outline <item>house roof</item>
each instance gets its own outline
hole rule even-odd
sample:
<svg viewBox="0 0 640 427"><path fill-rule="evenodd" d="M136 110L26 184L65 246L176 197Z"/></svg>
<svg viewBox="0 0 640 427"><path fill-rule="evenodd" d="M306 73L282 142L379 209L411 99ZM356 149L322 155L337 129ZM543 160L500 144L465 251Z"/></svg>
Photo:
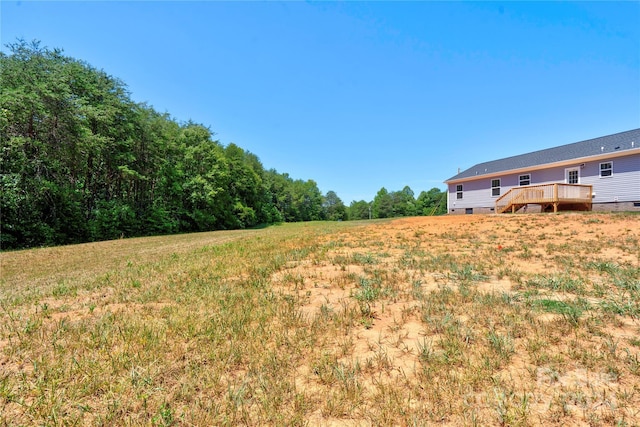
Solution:
<svg viewBox="0 0 640 427"><path fill-rule="evenodd" d="M528 168L559 162L593 156L601 155L605 153L617 153L627 150L640 148L640 128L628 131L587 140L501 159L480 163L450 178L444 182L455 181L513 170Z"/></svg>

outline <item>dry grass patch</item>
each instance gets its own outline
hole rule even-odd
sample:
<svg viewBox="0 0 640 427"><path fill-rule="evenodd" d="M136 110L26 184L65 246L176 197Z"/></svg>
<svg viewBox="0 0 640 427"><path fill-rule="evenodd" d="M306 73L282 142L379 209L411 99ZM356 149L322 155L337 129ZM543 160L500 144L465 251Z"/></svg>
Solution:
<svg viewBox="0 0 640 427"><path fill-rule="evenodd" d="M238 424L297 425L639 425L640 419L640 222L638 216L587 214L438 217L352 223L295 224L259 230L128 240L0 254L3 270L0 292L0 424L158 425L234 425Z"/></svg>

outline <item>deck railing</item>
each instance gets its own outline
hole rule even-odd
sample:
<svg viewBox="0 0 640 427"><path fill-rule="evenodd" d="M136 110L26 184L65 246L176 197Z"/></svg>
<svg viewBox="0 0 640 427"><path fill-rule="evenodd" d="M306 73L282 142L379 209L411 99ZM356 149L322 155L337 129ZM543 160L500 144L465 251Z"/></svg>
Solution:
<svg viewBox="0 0 640 427"><path fill-rule="evenodd" d="M531 204L538 204L542 206L553 206L554 212L557 212L559 204L586 204L590 210L592 195L592 185L586 185L557 183L549 184L515 187L497 199L495 203L495 213L502 213L510 210L514 212L524 206Z"/></svg>

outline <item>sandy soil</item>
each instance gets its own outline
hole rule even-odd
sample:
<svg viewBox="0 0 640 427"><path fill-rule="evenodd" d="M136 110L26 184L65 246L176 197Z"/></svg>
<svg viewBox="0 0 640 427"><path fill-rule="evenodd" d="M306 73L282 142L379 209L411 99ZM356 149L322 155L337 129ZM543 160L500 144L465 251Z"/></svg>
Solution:
<svg viewBox="0 0 640 427"><path fill-rule="evenodd" d="M640 253L628 242L637 242L640 237L640 217L569 213L558 215L545 214L424 217L399 219L333 235L328 243L334 247L324 256L331 261L306 260L289 264L285 270L274 275L273 281L280 292L294 295L303 302L302 311L310 320L324 312L334 312L353 307L358 287L357 278L384 272L383 280L398 282L396 295L371 303L371 317L363 326L335 343L340 362L353 365L384 367L384 375L371 376L365 383L396 382L400 379L411 381L420 362L419 355L425 344L438 342L439 336L426 334L424 322L419 318L419 304L411 292L429 293L443 286L453 286L460 278L445 269L429 272L414 266L409 259L402 263L409 253L421 253L426 257L452 258L457 263L484 261L488 274L474 280L474 288L481 292L517 295L525 278L569 275L590 261L640 267ZM606 375L574 366L561 374L551 373L547 368L536 368L522 349L517 347L516 353L501 375L524 390L531 387L531 375L537 376L534 382L538 398L530 403L531 410L539 415L540 424L547 424L552 397L570 390L598 389L602 393L612 395L628 388L640 393L640 379L632 376L614 382ZM620 320L609 332L614 339L624 344L640 336L640 319L627 317ZM305 390L316 386L306 367L301 367L299 386ZM539 296L560 301L576 297L571 293L548 290ZM537 321L550 324L561 319L560 314L540 313ZM313 424L345 424L319 414L309 421ZM588 421L582 416L563 418L562 424L583 425ZM590 405L608 407L609 401L595 399ZM638 356L638 347L627 346L625 351ZM585 296L588 302L596 304L603 299ZM464 323L469 317L461 314L457 320ZM594 338L593 345L602 345L600 340ZM579 404L569 404L578 412ZM633 399L640 405L640 396Z"/></svg>

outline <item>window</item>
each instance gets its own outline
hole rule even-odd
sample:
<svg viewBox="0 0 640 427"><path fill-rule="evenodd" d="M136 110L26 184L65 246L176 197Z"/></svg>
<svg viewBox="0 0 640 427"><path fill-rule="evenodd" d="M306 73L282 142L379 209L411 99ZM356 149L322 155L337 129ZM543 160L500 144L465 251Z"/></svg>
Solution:
<svg viewBox="0 0 640 427"><path fill-rule="evenodd" d="M579 184L580 175L579 170L578 168L574 168L570 169L566 169L566 183L571 184Z"/></svg>
<svg viewBox="0 0 640 427"><path fill-rule="evenodd" d="M463 185L459 184L461 185L457 185L456 188L457 196L456 194L457 199L463 199Z"/></svg>
<svg viewBox="0 0 640 427"><path fill-rule="evenodd" d="M492 192L492 196L499 196L500 194L501 180L499 179L493 179L491 182Z"/></svg>
<svg viewBox="0 0 640 427"><path fill-rule="evenodd" d="M606 162L604 163L600 163L600 177L607 177L612 176L613 169L612 162Z"/></svg>
<svg viewBox="0 0 640 427"><path fill-rule="evenodd" d="M522 186L526 186L530 185L531 181L531 175L529 174L519 175L519 185Z"/></svg>

